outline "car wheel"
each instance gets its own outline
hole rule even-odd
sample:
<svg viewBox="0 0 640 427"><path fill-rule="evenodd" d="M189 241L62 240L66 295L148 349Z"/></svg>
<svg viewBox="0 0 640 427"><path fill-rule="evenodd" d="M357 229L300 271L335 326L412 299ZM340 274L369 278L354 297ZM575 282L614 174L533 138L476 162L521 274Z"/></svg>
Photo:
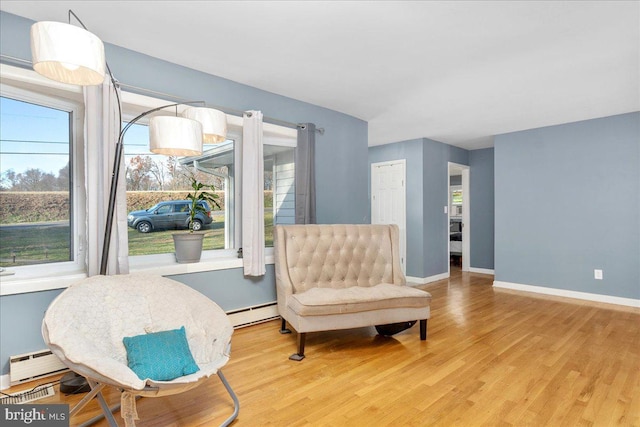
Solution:
<svg viewBox="0 0 640 427"><path fill-rule="evenodd" d="M138 223L136 227L139 232L142 233L148 233L150 232L152 228L150 223L146 221L141 221L143 222Z"/></svg>
<svg viewBox="0 0 640 427"><path fill-rule="evenodd" d="M195 231L199 231L202 227L202 223L201 221L196 219L196 220L193 221L192 228Z"/></svg>

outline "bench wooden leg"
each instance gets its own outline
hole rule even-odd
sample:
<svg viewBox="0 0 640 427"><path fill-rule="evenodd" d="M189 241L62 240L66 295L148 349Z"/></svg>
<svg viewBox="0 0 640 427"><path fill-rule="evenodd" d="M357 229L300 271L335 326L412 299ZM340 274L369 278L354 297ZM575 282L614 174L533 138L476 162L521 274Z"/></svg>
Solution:
<svg viewBox="0 0 640 427"><path fill-rule="evenodd" d="M298 352L293 354L288 358L291 360L297 361L301 361L305 356L304 357L304 352L306 333L298 333Z"/></svg>
<svg viewBox="0 0 640 427"><path fill-rule="evenodd" d="M421 319L420 322L420 339L422 340L426 340L427 338L427 319Z"/></svg>
<svg viewBox="0 0 640 427"><path fill-rule="evenodd" d="M286 321L283 317L281 320L281 327L279 332L282 334L290 334L291 332L291 330L287 328L286 327Z"/></svg>

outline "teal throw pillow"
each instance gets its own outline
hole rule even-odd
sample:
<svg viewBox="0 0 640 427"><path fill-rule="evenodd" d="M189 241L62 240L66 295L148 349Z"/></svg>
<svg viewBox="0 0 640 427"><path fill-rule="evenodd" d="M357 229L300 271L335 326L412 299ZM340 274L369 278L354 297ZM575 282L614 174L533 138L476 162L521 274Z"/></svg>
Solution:
<svg viewBox="0 0 640 427"><path fill-rule="evenodd" d="M127 352L128 365L137 375L141 379L149 379L159 381L169 381L179 377L197 372L199 369L189 349L184 326L179 329L159 332L123 338L123 342Z"/></svg>

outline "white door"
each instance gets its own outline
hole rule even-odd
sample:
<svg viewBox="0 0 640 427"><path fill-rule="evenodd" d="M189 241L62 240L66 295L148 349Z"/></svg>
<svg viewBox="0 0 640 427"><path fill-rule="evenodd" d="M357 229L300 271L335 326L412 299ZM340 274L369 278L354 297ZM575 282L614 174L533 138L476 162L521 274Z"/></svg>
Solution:
<svg viewBox="0 0 640 427"><path fill-rule="evenodd" d="M394 161L377 163L372 163L371 176L371 207L372 205L371 220L372 224L397 224L399 228L399 249L402 269L406 274L406 174L405 170L407 162L403 159Z"/></svg>

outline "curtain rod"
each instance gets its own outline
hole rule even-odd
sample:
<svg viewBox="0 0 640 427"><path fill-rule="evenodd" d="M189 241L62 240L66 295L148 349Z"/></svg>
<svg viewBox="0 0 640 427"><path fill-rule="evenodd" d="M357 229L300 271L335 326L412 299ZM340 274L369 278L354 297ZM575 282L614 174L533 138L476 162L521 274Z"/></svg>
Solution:
<svg viewBox="0 0 640 427"><path fill-rule="evenodd" d="M116 81L121 88L126 88L145 93L164 97L168 97L179 102L185 102L187 99L173 95L140 87ZM0 54L0 58L2 62L25 65L32 67L32 61L3 54ZM266 116L263 116L263 121L274 124L292 128L299 128L300 124L290 122ZM208 104L211 107L222 111L226 114L236 115L242 117L244 111L237 110L232 108ZM316 128L316 132L320 134L324 134L324 128Z"/></svg>
<svg viewBox="0 0 640 427"><path fill-rule="evenodd" d="M32 68L32 61L3 54L0 54L0 58L6 63L12 63L16 64L27 65Z"/></svg>

